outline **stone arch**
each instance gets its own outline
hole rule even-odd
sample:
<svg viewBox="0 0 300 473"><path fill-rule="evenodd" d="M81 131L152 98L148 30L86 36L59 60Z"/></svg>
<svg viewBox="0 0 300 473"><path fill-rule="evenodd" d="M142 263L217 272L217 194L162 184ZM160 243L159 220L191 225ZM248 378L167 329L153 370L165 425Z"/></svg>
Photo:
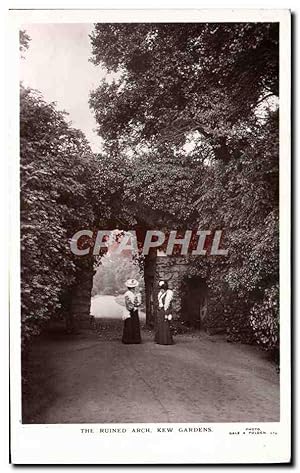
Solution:
<svg viewBox="0 0 300 473"><path fill-rule="evenodd" d="M93 281L93 277L95 273L94 266L94 258L89 256L76 261L75 280L69 291L68 300L68 306L66 312L66 328L69 333L74 333L81 328L85 328L89 325L90 317L91 296Z"/></svg>
<svg viewBox="0 0 300 473"><path fill-rule="evenodd" d="M74 332L79 328L88 326L90 322L90 316L91 296L93 281L93 277L95 273L94 266L94 256L79 258L76 262L76 268L75 281L68 293L68 309L66 312L66 321L68 332ZM154 228L158 229L167 227L172 228L175 219L166 212L158 211L136 202L134 204L126 203L126 211L128 218L124 217L122 221L116 217L107 222L106 229L122 228L127 229L136 230L138 239L143 240L146 231ZM170 258L158 257L156 252L151 252L144 260L144 275L146 299L146 324L153 328L157 310L157 303L158 283L159 279L169 279L168 264L165 262ZM172 257L171 260L176 267L175 271L171 271L172 284L175 294L180 294L180 278L177 276L186 270L186 258L182 257ZM175 314L180 314L181 306L178 296L174 301L174 306ZM137 223L132 225L133 220Z"/></svg>

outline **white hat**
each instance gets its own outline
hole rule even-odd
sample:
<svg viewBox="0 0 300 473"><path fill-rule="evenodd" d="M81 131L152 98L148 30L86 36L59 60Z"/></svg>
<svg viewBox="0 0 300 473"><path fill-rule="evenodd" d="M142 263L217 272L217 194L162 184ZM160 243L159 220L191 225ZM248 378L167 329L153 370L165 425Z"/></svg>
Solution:
<svg viewBox="0 0 300 473"><path fill-rule="evenodd" d="M132 288L138 286L139 283L138 282L136 279L128 279L125 284L128 288Z"/></svg>
<svg viewBox="0 0 300 473"><path fill-rule="evenodd" d="M160 281L159 282L159 287L162 287L165 283L166 282L162 280Z"/></svg>

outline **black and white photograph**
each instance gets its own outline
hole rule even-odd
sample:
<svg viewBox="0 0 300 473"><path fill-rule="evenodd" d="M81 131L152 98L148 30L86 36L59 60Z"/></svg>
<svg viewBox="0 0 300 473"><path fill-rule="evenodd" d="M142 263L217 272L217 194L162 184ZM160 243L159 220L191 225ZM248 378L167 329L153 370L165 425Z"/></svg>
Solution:
<svg viewBox="0 0 300 473"><path fill-rule="evenodd" d="M16 157L16 235L19 245L13 290L19 294L11 309L11 322L13 390L12 399L12 444L16 463L44 463L39 448L50 450L49 436L66 429L95 454L74 451L73 458L63 459L63 445L71 440L56 436L57 450L52 446L53 462L122 463L141 463L141 452L134 454L135 446L149 442L150 448L143 463L289 462L290 388L289 367L290 327L289 274L290 62L290 15L287 10L267 11L222 11L212 14L193 12L102 11L63 12L11 11L18 70L18 115L14 118L19 144ZM205 452L196 449L199 443L209 442ZM33 433L45 445L31 444ZM108 452L120 448L118 457Z"/></svg>

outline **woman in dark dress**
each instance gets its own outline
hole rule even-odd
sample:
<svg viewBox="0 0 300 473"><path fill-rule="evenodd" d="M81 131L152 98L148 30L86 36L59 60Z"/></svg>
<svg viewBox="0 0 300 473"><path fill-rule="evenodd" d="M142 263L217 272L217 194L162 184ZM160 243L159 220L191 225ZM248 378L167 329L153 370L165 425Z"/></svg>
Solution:
<svg viewBox="0 0 300 473"><path fill-rule="evenodd" d="M166 345L170 345L174 343L170 328L170 322L172 319L171 310L172 312L172 308L173 290L168 289L168 285L166 281L160 281L159 285L160 289L158 296L158 310L156 327L155 340L157 344Z"/></svg>
<svg viewBox="0 0 300 473"><path fill-rule="evenodd" d="M134 279L130 279L126 281L126 285L128 289L124 295L125 301L125 307L123 315L124 325L123 332L122 343L127 344L137 344L141 343L140 326L138 312L138 308L141 304L140 294L135 291L138 285L138 281Z"/></svg>

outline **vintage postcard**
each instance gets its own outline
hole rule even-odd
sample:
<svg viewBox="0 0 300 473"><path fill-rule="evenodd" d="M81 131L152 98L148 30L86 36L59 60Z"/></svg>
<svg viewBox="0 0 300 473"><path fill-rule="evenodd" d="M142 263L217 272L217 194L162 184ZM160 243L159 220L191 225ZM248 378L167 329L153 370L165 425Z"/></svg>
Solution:
<svg viewBox="0 0 300 473"><path fill-rule="evenodd" d="M10 334L11 340L11 456L13 464L172 464L289 463L291 455L290 302L290 11L280 10L10 10L10 140L12 233Z"/></svg>

